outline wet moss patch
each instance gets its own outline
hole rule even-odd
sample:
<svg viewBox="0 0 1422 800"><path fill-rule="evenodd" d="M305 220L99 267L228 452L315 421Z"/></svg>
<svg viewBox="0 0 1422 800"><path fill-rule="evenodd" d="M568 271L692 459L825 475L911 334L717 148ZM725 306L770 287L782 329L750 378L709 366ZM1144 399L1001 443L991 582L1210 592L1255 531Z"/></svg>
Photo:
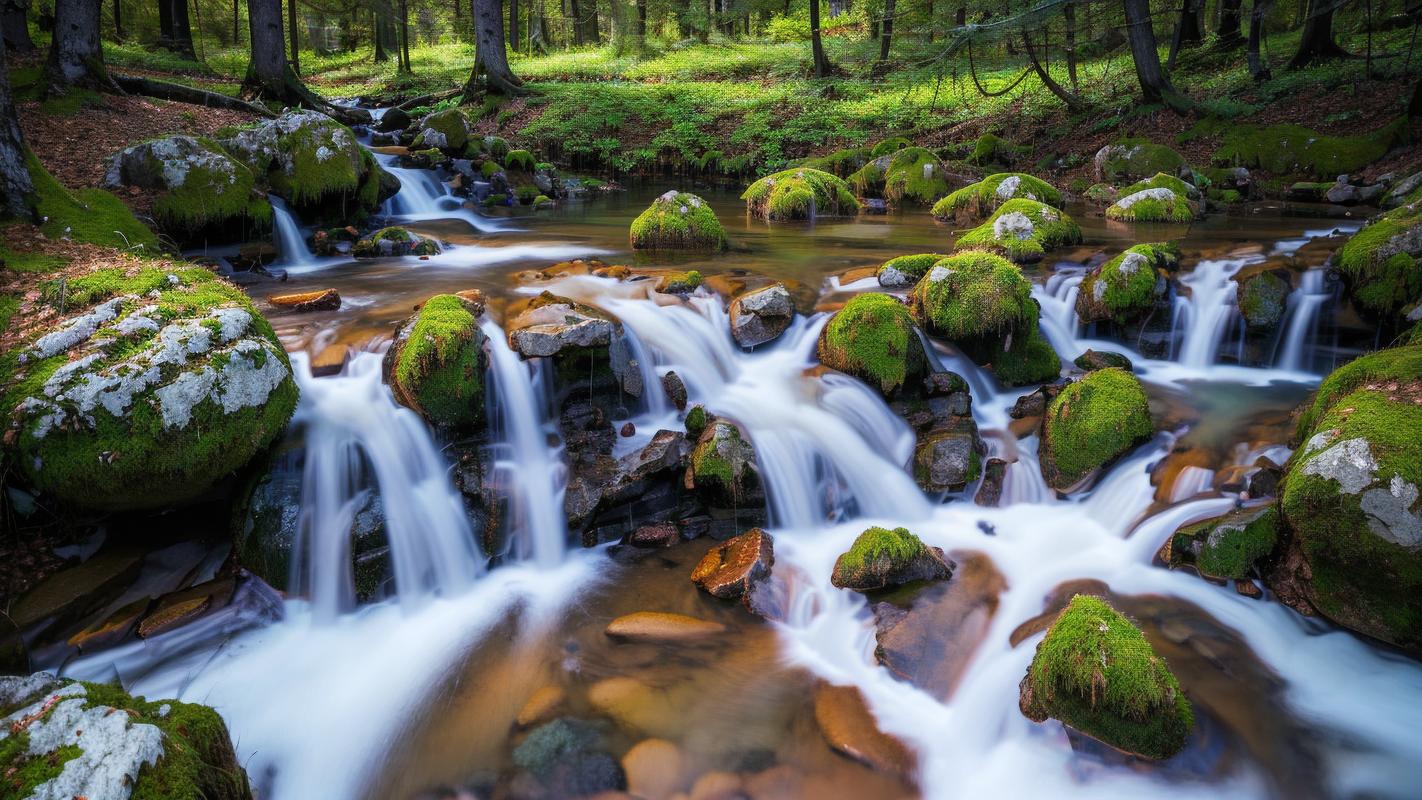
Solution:
<svg viewBox="0 0 1422 800"><path fill-rule="evenodd" d="M922 350L908 310L895 298L886 294L869 293L856 296L832 317L822 333L819 345L820 361L827 366L867 380L888 396L897 392L911 376L921 373L924 365Z"/></svg>
<svg viewBox="0 0 1422 800"><path fill-rule="evenodd" d="M1042 426L1041 467L1048 484L1057 490L1066 490L1154 434L1147 397L1139 380L1128 372L1115 367L1091 372L1062 390L1048 407Z"/></svg>
<svg viewBox="0 0 1422 800"><path fill-rule="evenodd" d="M670 190L659 197L633 221L630 231L631 244L634 249L665 250L703 250L716 251L726 249L728 242L724 229L710 205L697 195Z"/></svg>

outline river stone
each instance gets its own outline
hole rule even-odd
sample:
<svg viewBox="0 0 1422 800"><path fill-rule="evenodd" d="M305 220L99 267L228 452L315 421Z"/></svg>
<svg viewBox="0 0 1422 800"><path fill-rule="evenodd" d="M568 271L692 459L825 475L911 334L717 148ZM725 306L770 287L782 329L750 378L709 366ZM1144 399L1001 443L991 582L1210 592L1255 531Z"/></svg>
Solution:
<svg viewBox="0 0 1422 800"><path fill-rule="evenodd" d="M726 420L715 419L702 431L691 453L683 484L686 489L696 491L698 495L713 505L734 506L747 497L748 491L756 485L755 452L752 444L743 438L738 427Z"/></svg>
<svg viewBox="0 0 1422 800"><path fill-rule="evenodd" d="M570 348L606 347L611 344L617 325L602 313L580 303L545 292L510 323L508 336L511 348L525 358L554 356Z"/></svg>
<svg viewBox="0 0 1422 800"><path fill-rule="evenodd" d="M833 586L863 592L871 592L914 582L947 580L953 573L954 563L946 558L940 548L927 546L916 536L904 528L890 530L879 527L869 527L857 538L850 549L837 558L832 571L831 582Z"/></svg>
<svg viewBox="0 0 1422 800"><path fill-rule="evenodd" d="M815 720L826 742L833 750L878 771L906 779L911 777L916 764L915 756L901 741L882 732L859 689L852 686L838 686L822 683L816 689L814 695Z"/></svg>
<svg viewBox="0 0 1422 800"><path fill-rule="evenodd" d="M515 723L519 728L527 728L547 720L551 713L564 703L567 693L560 687L553 685L549 685L536 690L527 700L516 716Z"/></svg>
<svg viewBox="0 0 1422 800"><path fill-rule="evenodd" d="M411 125L412 120L407 112L397 107L392 107L385 110L376 125L376 130L383 133L402 131Z"/></svg>
<svg viewBox="0 0 1422 800"><path fill-rule="evenodd" d="M1088 372L1100 369L1113 368L1118 368L1129 372L1133 372L1133 365L1129 358L1121 354L1110 351L1100 351L1089 349L1076 358L1073 363L1079 368ZM1045 411L1045 404L1042 410Z"/></svg>
<svg viewBox="0 0 1422 800"><path fill-rule="evenodd" d="M733 335L740 347L751 348L773 340L786 330L793 320L795 311L791 295L783 284L778 283L741 295L734 300L730 307L730 323Z"/></svg>
<svg viewBox="0 0 1422 800"><path fill-rule="evenodd" d="M255 177L251 169L234 159L209 139L175 134L131 146L112 156L103 182L104 188L116 191L131 187L157 193L153 203L153 215L166 231L184 241L199 243L207 235L235 237L269 229L273 213L265 196L255 191Z"/></svg>
<svg viewBox="0 0 1422 800"><path fill-rule="evenodd" d="M685 385L675 371L669 371L661 377L662 388L667 398L678 411L682 411L686 409L688 399Z"/></svg>
<svg viewBox="0 0 1422 800"><path fill-rule="evenodd" d="M685 786L685 759L679 747L670 741L659 739L645 739L633 746L621 759L621 766L626 776L628 793L643 800L667 800Z"/></svg>
<svg viewBox="0 0 1422 800"><path fill-rule="evenodd" d="M724 625L679 614L664 612L642 611L615 618L605 629L606 635L615 639L636 642L674 643L698 640L724 633L726 629Z"/></svg>
<svg viewBox="0 0 1422 800"><path fill-rule="evenodd" d="M992 457L985 462L983 472L983 478L975 495L974 500L975 504L986 507L997 507L1001 500L1008 462L1002 458Z"/></svg>
<svg viewBox="0 0 1422 800"><path fill-rule="evenodd" d="M920 487L926 492L935 493L960 490L980 475L982 443L978 437L977 426L971 417L956 417L938 425L918 438L914 456L914 476Z"/></svg>
<svg viewBox="0 0 1422 800"><path fill-rule="evenodd" d="M731 539L708 552L692 571L691 580L705 592L722 599L737 599L746 597L757 584L770 576L774 560L772 536L759 527Z"/></svg>
<svg viewBox="0 0 1422 800"><path fill-rule="evenodd" d="M267 301L276 307L298 312L331 311L340 309L342 301L337 289L332 288L328 289L299 293L275 295L269 297Z"/></svg>

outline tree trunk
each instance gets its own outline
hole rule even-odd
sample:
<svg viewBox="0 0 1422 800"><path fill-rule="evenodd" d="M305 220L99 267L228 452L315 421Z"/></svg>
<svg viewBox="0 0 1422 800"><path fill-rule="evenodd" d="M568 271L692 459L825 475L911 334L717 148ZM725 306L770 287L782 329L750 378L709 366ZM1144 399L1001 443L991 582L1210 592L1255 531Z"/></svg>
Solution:
<svg viewBox="0 0 1422 800"><path fill-rule="evenodd" d="M1242 0L1221 0L1220 9L1220 17L1216 32L1218 43L1222 47L1231 48L1236 47L1243 42L1244 38L1241 30L1242 8Z"/></svg>
<svg viewBox="0 0 1422 800"><path fill-rule="evenodd" d="M52 43L46 68L47 91L50 95L63 94L73 86L118 91L107 74L104 64L99 32L100 4L95 0L55 0L55 14Z"/></svg>
<svg viewBox="0 0 1422 800"><path fill-rule="evenodd" d="M575 46L580 46L584 44L583 37L583 28L578 0L568 0L569 4L569 14L572 24L572 32Z"/></svg>
<svg viewBox="0 0 1422 800"><path fill-rule="evenodd" d="M196 59L189 18L189 9L188 0L159 0L160 37L158 41L159 46L192 60Z"/></svg>
<svg viewBox="0 0 1422 800"><path fill-rule="evenodd" d="M823 46L820 23L820 0L809 0L809 7L812 49L813 70L815 78L824 78L830 72Z"/></svg>
<svg viewBox="0 0 1422 800"><path fill-rule="evenodd" d="M524 94L522 84L508 66L501 0L472 0L472 17L474 24L476 55L476 63L464 90L462 102L469 103L480 93L479 79L482 72L489 92L507 95Z"/></svg>
<svg viewBox="0 0 1422 800"><path fill-rule="evenodd" d="M1415 119L1422 116L1422 79L1419 79L1414 85L1414 89L1408 107L1408 113L1410 118Z"/></svg>
<svg viewBox="0 0 1422 800"><path fill-rule="evenodd" d="M27 54L37 49L29 33L26 15L30 0L0 0L0 36L7 50L14 54Z"/></svg>
<svg viewBox="0 0 1422 800"><path fill-rule="evenodd" d="M122 10L122 0L113 0L113 20L115 32L114 35L115 41L122 42L124 38Z"/></svg>
<svg viewBox="0 0 1422 800"><path fill-rule="evenodd" d="M520 49L520 31L519 8L518 0L509 0L508 23L508 39L511 49L517 53Z"/></svg>
<svg viewBox="0 0 1422 800"><path fill-rule="evenodd" d="M1029 34L1023 33L1023 40L1029 59L1030 64L1044 85L1057 97L1062 100L1072 112L1078 112L1084 110L1084 104L1077 96L1063 87L1052 78L1046 68L1042 65L1037 56Z"/></svg>
<svg viewBox="0 0 1422 800"><path fill-rule="evenodd" d="M1065 39L1066 55L1069 79L1072 85L1072 91L1079 91L1076 54L1076 29L1075 6L1074 2L1067 2L1063 8L1065 24Z"/></svg>
<svg viewBox="0 0 1422 800"><path fill-rule="evenodd" d="M232 9L232 37L234 46L240 42L240 0L233 0ZM115 0L117 6L120 0Z"/></svg>
<svg viewBox="0 0 1422 800"><path fill-rule="evenodd" d="M647 0L636 0L636 19L634 31L636 37L636 41L635 45L639 53L645 51L646 46L647 24Z"/></svg>
<svg viewBox="0 0 1422 800"><path fill-rule="evenodd" d="M884 0L884 10L882 23L880 27L880 45L877 69L884 69L890 52L896 4L895 0Z"/></svg>
<svg viewBox="0 0 1422 800"><path fill-rule="evenodd" d="M1273 0L1253 0L1250 19L1247 48L1247 60L1250 73L1254 80L1259 81L1267 80L1271 77L1269 68L1263 61L1261 50L1263 34L1263 22Z"/></svg>
<svg viewBox="0 0 1422 800"><path fill-rule="evenodd" d="M236 110L264 117L271 118L276 116L264 107L222 94L184 85L135 76L114 75L113 80L123 91L133 94L196 105Z"/></svg>
<svg viewBox="0 0 1422 800"><path fill-rule="evenodd" d="M595 0L588 0L585 6L586 10L585 19L585 29L583 38L586 43L596 45L600 44L601 39L598 12Z"/></svg>
<svg viewBox="0 0 1422 800"><path fill-rule="evenodd" d="M299 30L296 0L287 0L288 22L288 34L290 42L290 64L293 72L299 74L300 70L299 55Z"/></svg>
<svg viewBox="0 0 1422 800"><path fill-rule="evenodd" d="M25 156L25 147L17 113L12 100L6 67L6 40L0 37L0 217L26 219L32 218L34 213L27 202L34 191Z"/></svg>
<svg viewBox="0 0 1422 800"><path fill-rule="evenodd" d="M399 71L407 73L411 72L409 45L410 34L408 0L399 0L400 24L399 28L400 38Z"/></svg>
<svg viewBox="0 0 1422 800"><path fill-rule="evenodd" d="M1342 49L1333 38L1332 23L1335 9L1334 0L1308 0L1307 12L1299 47L1289 64L1289 69L1297 69L1317 62L1346 56L1347 52Z"/></svg>
<svg viewBox="0 0 1422 800"><path fill-rule="evenodd" d="M1172 37L1171 46L1167 62L1168 68L1173 68L1178 54L1181 50L1190 45L1197 44L1204 39L1200 19L1200 13L1203 0L1181 0L1180 13Z"/></svg>
<svg viewBox="0 0 1422 800"><path fill-rule="evenodd" d="M1186 104L1176 92L1161 66L1147 0L1124 0L1127 35L1133 57L1136 72L1145 104L1164 103L1176 110L1183 110Z"/></svg>

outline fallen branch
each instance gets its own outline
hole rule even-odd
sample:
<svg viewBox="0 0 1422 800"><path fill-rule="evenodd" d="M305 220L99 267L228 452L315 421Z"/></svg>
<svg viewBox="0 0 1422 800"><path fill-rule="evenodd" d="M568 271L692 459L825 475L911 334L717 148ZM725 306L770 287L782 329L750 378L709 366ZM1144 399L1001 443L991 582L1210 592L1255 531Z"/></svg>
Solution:
<svg viewBox="0 0 1422 800"><path fill-rule="evenodd" d="M431 105L460 95L463 90L457 88L419 96L407 100L394 107L403 111L408 111L416 107Z"/></svg>
<svg viewBox="0 0 1422 800"><path fill-rule="evenodd" d="M271 111L262 106L229 96L181 84L159 81L141 77L115 74L111 74L112 79L120 89L127 93L192 104L241 111L269 118L276 116Z"/></svg>

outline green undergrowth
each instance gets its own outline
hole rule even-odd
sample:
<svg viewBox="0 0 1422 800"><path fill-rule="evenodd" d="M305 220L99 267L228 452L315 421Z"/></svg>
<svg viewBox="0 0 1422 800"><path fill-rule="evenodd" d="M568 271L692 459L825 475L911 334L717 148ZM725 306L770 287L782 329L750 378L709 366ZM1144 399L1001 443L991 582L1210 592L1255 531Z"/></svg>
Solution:
<svg viewBox="0 0 1422 800"><path fill-rule="evenodd" d="M1323 179L1354 172L1382 157L1391 148L1407 140L1408 119L1401 117L1372 132L1356 136L1330 136L1299 125L1288 124L1267 126L1229 125L1224 127L1223 140L1214 158L1219 163L1262 169L1277 175L1300 175Z"/></svg>
<svg viewBox="0 0 1422 800"><path fill-rule="evenodd" d="M26 161L35 190L32 200L33 207L40 220L40 228L49 238L64 238L139 254L157 255L161 247L155 234L138 220L124 203L113 195L100 189L82 189L72 193L49 174L32 154L27 154Z"/></svg>

